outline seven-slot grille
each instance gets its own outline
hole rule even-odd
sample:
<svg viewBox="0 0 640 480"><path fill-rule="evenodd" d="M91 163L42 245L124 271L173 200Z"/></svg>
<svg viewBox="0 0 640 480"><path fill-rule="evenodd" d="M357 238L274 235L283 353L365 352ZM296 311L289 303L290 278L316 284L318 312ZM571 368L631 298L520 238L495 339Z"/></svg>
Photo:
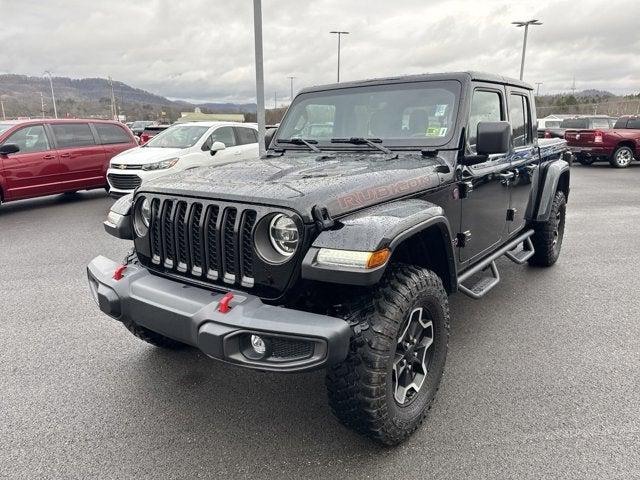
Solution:
<svg viewBox="0 0 640 480"><path fill-rule="evenodd" d="M128 174L124 175L120 174L116 174L110 173L108 176L109 182L113 187L117 189L128 190L132 190L140 186L142 180L138 175Z"/></svg>
<svg viewBox="0 0 640 480"><path fill-rule="evenodd" d="M237 206L229 206L171 199L163 200L156 198L152 200L150 233L151 259L152 265L160 266L167 271L210 281L221 281L231 285L254 286L253 269L254 256L252 236L257 217L256 211Z"/></svg>

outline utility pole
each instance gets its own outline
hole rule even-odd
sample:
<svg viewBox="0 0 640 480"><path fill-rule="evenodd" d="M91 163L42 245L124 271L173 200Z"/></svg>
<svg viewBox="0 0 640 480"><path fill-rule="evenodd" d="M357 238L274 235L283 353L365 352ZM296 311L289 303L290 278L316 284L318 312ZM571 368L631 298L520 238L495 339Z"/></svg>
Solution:
<svg viewBox="0 0 640 480"><path fill-rule="evenodd" d="M575 76L574 74L573 78L571 90L572 90L572 96L576 97L575 96L576 86L575 80Z"/></svg>
<svg viewBox="0 0 640 480"><path fill-rule="evenodd" d="M539 97L540 93L540 85L544 84L542 83L544 82L536 82L537 89L536 92L536 97Z"/></svg>
<svg viewBox="0 0 640 480"><path fill-rule="evenodd" d="M333 34L337 34L338 42L337 64L337 81L339 84L340 80L340 62L341 40L341 36L343 35L347 35L351 32L345 31L332 31L329 33Z"/></svg>
<svg viewBox="0 0 640 480"><path fill-rule="evenodd" d="M6 118L4 106L4 102L1 95L0 96L0 105L2 113L3 120L6 120Z"/></svg>
<svg viewBox="0 0 640 480"><path fill-rule="evenodd" d="M40 92L41 101L41 105L42 117L44 120L45 116L45 107L44 103L43 92Z"/></svg>
<svg viewBox="0 0 640 480"><path fill-rule="evenodd" d="M111 114L112 120L118 120L117 115L117 111L115 102L115 98L114 94L112 77L110 76L109 75L108 80L110 85L111 97Z"/></svg>
<svg viewBox="0 0 640 480"><path fill-rule="evenodd" d="M274 109L277 109L277 91L275 91L274 94Z"/></svg>
<svg viewBox="0 0 640 480"><path fill-rule="evenodd" d="M50 71L46 71L45 70L44 75L48 75L49 79L50 86L54 111L54 116L56 119L58 118L56 102L54 92L52 81L52 75Z"/></svg>
<svg viewBox="0 0 640 480"><path fill-rule="evenodd" d="M265 109L264 86L263 62L262 26L261 0L253 0L254 8L254 31L255 53L256 86L257 108L258 136L258 144L260 157L266 156L265 139Z"/></svg>
<svg viewBox="0 0 640 480"><path fill-rule="evenodd" d="M290 79L290 104L293 100L293 91L294 91L293 87L294 79L297 77L293 76L289 76L288 78Z"/></svg>
<svg viewBox="0 0 640 480"><path fill-rule="evenodd" d="M511 22L518 27L524 27L524 37L522 53L520 73L520 80L524 79L523 78L524 67L526 50L529 25L543 25L539 20L535 19L533 20Z"/></svg>

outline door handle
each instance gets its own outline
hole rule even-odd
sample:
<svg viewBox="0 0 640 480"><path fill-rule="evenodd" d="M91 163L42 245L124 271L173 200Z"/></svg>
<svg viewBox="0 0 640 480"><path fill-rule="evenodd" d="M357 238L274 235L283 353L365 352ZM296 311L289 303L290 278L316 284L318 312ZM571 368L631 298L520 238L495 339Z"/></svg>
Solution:
<svg viewBox="0 0 640 480"><path fill-rule="evenodd" d="M516 173L513 171L509 171L511 172L501 173L500 172L499 176L503 181L507 181L507 182L515 178L516 177Z"/></svg>
<svg viewBox="0 0 640 480"><path fill-rule="evenodd" d="M55 157L55 155L49 154L48 155L44 155L42 158L42 159L47 160L54 159Z"/></svg>
<svg viewBox="0 0 640 480"><path fill-rule="evenodd" d="M70 153L62 153L61 155L60 153L60 158L69 158L71 156Z"/></svg>

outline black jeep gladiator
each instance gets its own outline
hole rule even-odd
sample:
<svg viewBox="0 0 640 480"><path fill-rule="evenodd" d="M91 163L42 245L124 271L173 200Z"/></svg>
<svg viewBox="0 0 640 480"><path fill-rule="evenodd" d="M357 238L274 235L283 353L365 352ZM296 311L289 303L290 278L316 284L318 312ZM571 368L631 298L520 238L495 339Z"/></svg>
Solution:
<svg viewBox="0 0 640 480"><path fill-rule="evenodd" d="M570 175L564 139L538 140L532 87L523 82L489 74L465 73L421 75L346 83L305 89L295 98L263 157L248 162L201 168L148 182L113 205L104 228L116 237L133 240L135 250L120 264L99 255L87 266L91 293L102 311L116 319L140 339L165 349L191 345L213 358L247 368L295 373L325 367L330 407L342 423L385 444L398 444L419 427L431 406L442 377L448 345L449 323L448 296L458 291L479 299L500 281L496 260L503 255L517 263L546 267L556 263L562 244Z"/></svg>

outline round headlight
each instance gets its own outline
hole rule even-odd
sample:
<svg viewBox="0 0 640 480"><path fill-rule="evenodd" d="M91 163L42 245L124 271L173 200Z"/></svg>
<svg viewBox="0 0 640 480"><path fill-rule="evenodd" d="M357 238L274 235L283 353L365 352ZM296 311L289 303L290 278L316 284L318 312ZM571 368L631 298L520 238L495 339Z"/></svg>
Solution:
<svg viewBox="0 0 640 480"><path fill-rule="evenodd" d="M283 214L278 214L273 217L269 225L269 237L272 245L276 252L287 258L292 256L295 252L297 248L299 240L299 233L293 218Z"/></svg>
<svg viewBox="0 0 640 480"><path fill-rule="evenodd" d="M133 218L134 229L137 236L142 237L147 234L150 222L151 214L151 202L148 198L144 198L137 201L136 206L134 212L134 220Z"/></svg>

